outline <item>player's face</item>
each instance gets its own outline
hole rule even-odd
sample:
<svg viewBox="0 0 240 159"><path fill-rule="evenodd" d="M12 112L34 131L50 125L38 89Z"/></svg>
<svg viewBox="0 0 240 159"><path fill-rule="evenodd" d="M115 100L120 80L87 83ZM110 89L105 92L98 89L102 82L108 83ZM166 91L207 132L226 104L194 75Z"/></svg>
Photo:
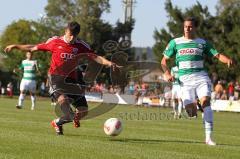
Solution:
<svg viewBox="0 0 240 159"><path fill-rule="evenodd" d="M26 54L26 58L29 60L33 59L32 58L32 53L28 52Z"/></svg>
<svg viewBox="0 0 240 159"><path fill-rule="evenodd" d="M184 24L184 37L189 38L193 38L195 34L195 27L193 22L191 21L185 21Z"/></svg>
<svg viewBox="0 0 240 159"><path fill-rule="evenodd" d="M66 29L65 32L65 40L69 43L74 43L77 37L72 34L69 29Z"/></svg>

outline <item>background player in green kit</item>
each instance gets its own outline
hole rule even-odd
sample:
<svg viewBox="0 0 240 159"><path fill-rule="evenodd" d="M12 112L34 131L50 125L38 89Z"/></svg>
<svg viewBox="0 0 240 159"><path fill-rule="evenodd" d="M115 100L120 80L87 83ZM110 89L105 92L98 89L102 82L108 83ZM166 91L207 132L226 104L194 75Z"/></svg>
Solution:
<svg viewBox="0 0 240 159"><path fill-rule="evenodd" d="M175 66L171 68L171 74L174 78L174 81L172 83L172 103L174 115L175 120L176 119L181 117L182 109L182 101L181 96L182 94L179 81L178 68L179 67Z"/></svg>
<svg viewBox="0 0 240 159"><path fill-rule="evenodd" d="M23 106L24 98L27 90L28 91L29 91L31 97L32 105L31 110L34 110L35 106L36 96L35 98L36 84L36 74L38 70L37 61L32 59L32 54L31 52L27 52L26 55L26 59L22 61L22 62L19 68L20 69L23 71L23 77L20 84L20 93L18 103L16 106L16 108L21 109Z"/></svg>
<svg viewBox="0 0 240 159"><path fill-rule="evenodd" d="M204 118L205 134L206 136L205 141L207 145L217 145L213 141L211 136L213 129L213 112L210 105L211 89L211 82L206 71L204 67L204 56L208 56L217 58L220 61L228 65L228 67L232 64L232 60L215 50L211 44L205 40L201 38L196 37L195 31L197 26L195 18L189 17L184 20L184 34L182 37L176 38L170 41L166 48L164 52L164 56L162 59L161 64L166 78L169 82L174 80L174 78L171 74L167 66L167 62L169 58L175 56L177 65L179 70L179 78L181 85L182 93L182 99L186 110L190 116L196 116L196 109L195 103L196 97L199 97L202 106L204 111Z"/></svg>

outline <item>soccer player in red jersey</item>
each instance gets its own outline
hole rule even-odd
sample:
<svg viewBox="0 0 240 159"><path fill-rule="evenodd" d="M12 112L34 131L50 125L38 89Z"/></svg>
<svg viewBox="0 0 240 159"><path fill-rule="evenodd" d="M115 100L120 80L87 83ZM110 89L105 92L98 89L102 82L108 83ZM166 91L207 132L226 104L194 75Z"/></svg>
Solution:
<svg viewBox="0 0 240 159"><path fill-rule="evenodd" d="M63 124L68 123L73 121L75 127L80 127L80 119L87 115L88 110L88 106L84 94L84 89L75 85L67 84L68 83L77 83L78 81L77 77L78 77L77 71L73 71L79 64L81 59L86 58L89 60L93 60L100 64L115 68L119 67L114 63L100 56L96 55L84 41L77 38L80 31L80 25L76 22L69 22L65 30L65 34L61 37L56 36L49 39L46 42L35 45L21 45L13 44L15 45L10 45L5 48L5 52L9 52L13 49L17 49L25 51L32 51L30 52L39 51L49 51L52 55L50 67L48 74L48 78L50 85L50 94L57 102L60 106L61 110L64 115L52 121L51 124L55 129L58 135L63 135ZM73 114L70 108L70 103L76 108L76 112L77 113Z"/></svg>

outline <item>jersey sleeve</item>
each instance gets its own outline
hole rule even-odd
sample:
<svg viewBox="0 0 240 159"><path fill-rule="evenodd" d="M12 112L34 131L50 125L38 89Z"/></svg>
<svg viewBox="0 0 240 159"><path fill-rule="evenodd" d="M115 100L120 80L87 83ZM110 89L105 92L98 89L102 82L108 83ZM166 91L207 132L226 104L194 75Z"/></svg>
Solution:
<svg viewBox="0 0 240 159"><path fill-rule="evenodd" d="M35 62L34 60L36 70L38 70L39 66L38 62L37 61L36 59Z"/></svg>
<svg viewBox="0 0 240 159"><path fill-rule="evenodd" d="M46 41L46 42L38 44L37 45L38 50L45 51L50 51L50 53L53 49L54 43L55 45L55 39L58 37L53 37L49 39Z"/></svg>
<svg viewBox="0 0 240 159"><path fill-rule="evenodd" d="M87 53L87 57L92 60L93 60L97 57L96 53L92 50L88 44L83 41L81 41L81 44L85 47L81 48L84 50L81 50L85 53Z"/></svg>
<svg viewBox="0 0 240 159"><path fill-rule="evenodd" d="M173 75L174 75L173 66L170 71L170 74Z"/></svg>
<svg viewBox="0 0 240 159"><path fill-rule="evenodd" d="M24 69L22 61L18 68L21 70L23 70Z"/></svg>
<svg viewBox="0 0 240 159"><path fill-rule="evenodd" d="M207 41L206 44L205 52L206 54L207 55L211 57L212 56L216 56L218 53L218 51L214 48L212 44Z"/></svg>
<svg viewBox="0 0 240 159"><path fill-rule="evenodd" d="M176 48L175 50L176 44L175 42L174 39L170 41L167 46L163 53L165 57L169 58L176 54Z"/></svg>

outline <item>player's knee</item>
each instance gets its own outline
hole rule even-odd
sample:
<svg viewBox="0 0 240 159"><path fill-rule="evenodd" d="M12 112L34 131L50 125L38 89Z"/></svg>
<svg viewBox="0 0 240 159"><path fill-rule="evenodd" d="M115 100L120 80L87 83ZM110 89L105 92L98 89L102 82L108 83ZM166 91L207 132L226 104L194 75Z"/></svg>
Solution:
<svg viewBox="0 0 240 159"><path fill-rule="evenodd" d="M68 103L68 99L67 96L63 95L60 95L57 100L60 105L62 105L66 103Z"/></svg>
<svg viewBox="0 0 240 159"><path fill-rule="evenodd" d="M197 110L196 106L193 105L195 104L188 104L190 105L186 105L185 108L187 113L189 117L192 117L197 116Z"/></svg>
<svg viewBox="0 0 240 159"><path fill-rule="evenodd" d="M25 95L25 91L20 91L20 94Z"/></svg>
<svg viewBox="0 0 240 159"><path fill-rule="evenodd" d="M204 108L208 106L210 106L210 97L203 97L199 100L201 101L201 106Z"/></svg>

